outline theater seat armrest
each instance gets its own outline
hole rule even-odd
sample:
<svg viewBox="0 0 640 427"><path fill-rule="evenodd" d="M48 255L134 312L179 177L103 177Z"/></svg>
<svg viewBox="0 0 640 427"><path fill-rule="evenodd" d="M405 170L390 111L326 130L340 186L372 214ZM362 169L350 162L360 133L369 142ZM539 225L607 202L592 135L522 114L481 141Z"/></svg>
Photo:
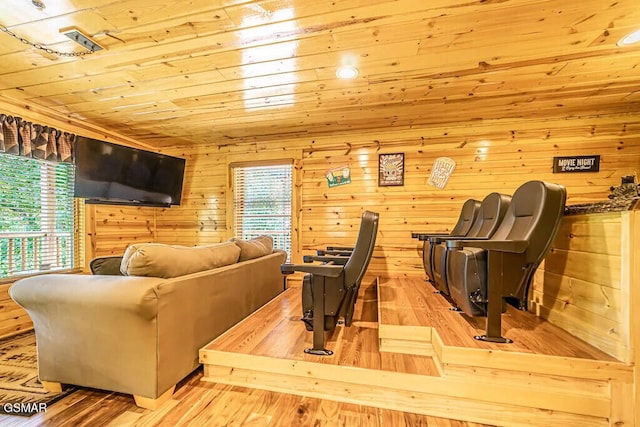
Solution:
<svg viewBox="0 0 640 427"><path fill-rule="evenodd" d="M345 265L349 258L344 256L320 256L305 255L303 258L303 262L307 263L311 263L315 261L319 262L323 262L327 263L330 262L336 265Z"/></svg>
<svg viewBox="0 0 640 427"><path fill-rule="evenodd" d="M297 271L302 272L310 273L315 275L329 277L339 277L344 270L344 266L340 265L328 264L323 264L319 265L315 264L281 264L281 272L284 274L291 274Z"/></svg>
<svg viewBox="0 0 640 427"><path fill-rule="evenodd" d="M329 246L325 249L328 251L338 251L353 252L355 248L353 247L332 246Z"/></svg>
<svg viewBox="0 0 640 427"><path fill-rule="evenodd" d="M421 241L427 241L431 239L429 238L444 237L456 237L460 238L464 236L453 236L449 233L441 232L442 233L437 232L435 233L412 233L412 238L416 238L420 240Z"/></svg>
<svg viewBox="0 0 640 427"><path fill-rule="evenodd" d="M424 240L429 240L431 244L436 244L453 240L475 240L473 241L487 240L487 238L483 237L471 237L457 236L446 235L442 236L431 236L427 239Z"/></svg>
<svg viewBox="0 0 640 427"><path fill-rule="evenodd" d="M349 257L353 252L354 251L344 250L332 250L328 249L326 250L317 250L317 256L338 256Z"/></svg>
<svg viewBox="0 0 640 427"><path fill-rule="evenodd" d="M470 247L474 247L493 251L515 253L521 253L525 252L529 244L529 242L525 240L479 240L465 239L463 240L451 240L446 242L447 248L450 249L460 249L467 246Z"/></svg>

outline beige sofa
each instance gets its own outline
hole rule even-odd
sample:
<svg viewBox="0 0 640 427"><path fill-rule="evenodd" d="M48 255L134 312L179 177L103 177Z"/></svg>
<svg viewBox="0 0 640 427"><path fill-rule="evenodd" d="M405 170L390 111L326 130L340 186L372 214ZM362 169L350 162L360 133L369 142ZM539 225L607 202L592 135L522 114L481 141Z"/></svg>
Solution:
<svg viewBox="0 0 640 427"><path fill-rule="evenodd" d="M10 289L10 296L27 311L33 320L37 341L40 380L49 390L59 390L64 383L133 394L139 406L153 409L171 397L176 384L197 367L199 349L283 291L283 277L279 268L286 258L286 252L257 249L254 243L241 241L193 248L150 244L129 247L121 263L121 271L126 274L136 271L147 276L136 276L51 274L19 280ZM224 250L237 253L222 255L224 265L202 271L189 271L211 264L208 259L213 252L206 249L224 245ZM185 272L189 273L171 277L149 277L153 275L171 276Z"/></svg>

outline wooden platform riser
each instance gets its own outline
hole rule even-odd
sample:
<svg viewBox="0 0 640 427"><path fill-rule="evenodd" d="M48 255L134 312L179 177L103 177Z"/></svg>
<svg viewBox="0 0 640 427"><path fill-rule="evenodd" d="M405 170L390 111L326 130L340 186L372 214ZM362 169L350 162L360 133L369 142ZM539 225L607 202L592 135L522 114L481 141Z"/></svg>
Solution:
<svg viewBox="0 0 640 427"><path fill-rule="evenodd" d="M394 372L373 372L365 369L347 368L319 363L297 361L293 362L279 359L223 353L207 355L215 359L215 364L206 364L203 380L320 398L377 407L431 415L482 423L515 426L547 426L551 425L592 426L608 426L611 412L607 386L602 388L603 394L599 397L579 395L568 393L562 388L554 390L538 388L533 382L521 386L494 384L477 378L432 377Z"/></svg>
<svg viewBox="0 0 640 427"><path fill-rule="evenodd" d="M252 326L247 329L240 324L200 351L200 360L205 367L203 380L434 416L505 426L527 425L616 426L633 425L632 390L633 367L618 361L595 349L589 350L577 343L554 350L562 342L569 344L576 339L549 330L539 321L532 323L521 317L531 314L515 311L506 324L523 340L507 346L475 341L470 334L478 325L449 310L442 298L410 281L384 280L373 283L359 301L358 320L349 328L339 326L327 344L339 356L311 358L265 347L267 339L252 332L257 328L270 330L268 343L286 347L295 343L297 349L312 338L297 322L291 323L299 309L299 293L290 290L247 319ZM377 339L377 347L361 341L358 359L362 362L371 359L397 360L401 365L367 366L348 360L347 365L338 363L345 357L344 350L353 351L353 338L364 339ZM528 338L517 330L545 329L541 336ZM432 360L430 371L421 360ZM371 315L377 309L377 320ZM363 329L354 335L353 329Z"/></svg>

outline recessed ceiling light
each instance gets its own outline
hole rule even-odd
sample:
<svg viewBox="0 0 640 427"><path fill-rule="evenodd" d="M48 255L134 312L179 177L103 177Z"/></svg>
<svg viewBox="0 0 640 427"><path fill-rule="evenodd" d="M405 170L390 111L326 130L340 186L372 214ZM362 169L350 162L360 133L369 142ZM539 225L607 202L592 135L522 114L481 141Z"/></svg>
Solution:
<svg viewBox="0 0 640 427"><path fill-rule="evenodd" d="M341 79L355 79L358 75L358 71L355 67L351 66L343 66L338 68L336 72L336 76Z"/></svg>
<svg viewBox="0 0 640 427"><path fill-rule="evenodd" d="M635 43L640 42L640 29L638 29L622 38L617 44L619 46L627 46Z"/></svg>

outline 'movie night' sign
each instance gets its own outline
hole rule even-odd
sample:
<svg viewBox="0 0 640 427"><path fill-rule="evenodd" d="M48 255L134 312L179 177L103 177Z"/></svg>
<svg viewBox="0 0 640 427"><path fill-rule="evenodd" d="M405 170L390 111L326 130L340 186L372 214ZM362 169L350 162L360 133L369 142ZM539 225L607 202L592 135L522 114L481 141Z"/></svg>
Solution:
<svg viewBox="0 0 640 427"><path fill-rule="evenodd" d="M553 158L553 173L587 172L599 172L600 155L593 155L591 156L578 156L556 157Z"/></svg>

